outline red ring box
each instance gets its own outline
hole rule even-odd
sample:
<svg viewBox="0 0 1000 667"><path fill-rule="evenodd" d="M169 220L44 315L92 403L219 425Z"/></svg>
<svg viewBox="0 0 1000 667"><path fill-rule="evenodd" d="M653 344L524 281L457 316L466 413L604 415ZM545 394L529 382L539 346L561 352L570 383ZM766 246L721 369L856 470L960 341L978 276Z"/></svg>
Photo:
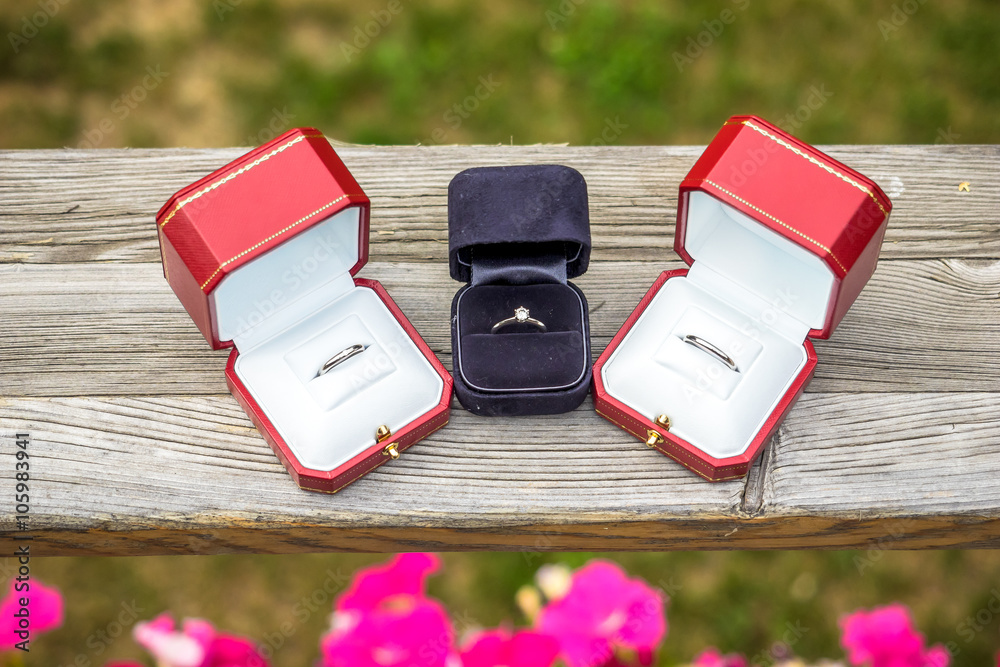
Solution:
<svg viewBox="0 0 1000 667"><path fill-rule="evenodd" d="M176 193L156 214L164 276L213 349L232 347L225 373L229 389L300 487L332 494L446 424L454 380L378 282L354 277L368 260L370 201L323 135L311 127L291 130ZM365 350L322 374L318 372L325 362L352 345L363 345Z"/></svg>
<svg viewBox="0 0 1000 667"><path fill-rule="evenodd" d="M735 116L727 121L680 185L674 249L691 268L662 273L597 361L593 372L595 409L605 418L710 481L743 477L812 377L818 360L811 339L829 337L874 272L892 204L883 191L871 180L755 116ZM688 343L689 335L707 343L719 353Z"/></svg>

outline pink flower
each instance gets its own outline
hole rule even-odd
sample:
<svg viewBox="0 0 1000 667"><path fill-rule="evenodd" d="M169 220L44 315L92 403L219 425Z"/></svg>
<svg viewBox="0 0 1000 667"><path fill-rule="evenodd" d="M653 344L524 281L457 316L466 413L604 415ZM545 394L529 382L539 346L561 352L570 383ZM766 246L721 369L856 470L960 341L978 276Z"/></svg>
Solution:
<svg viewBox="0 0 1000 667"><path fill-rule="evenodd" d="M742 655L736 654L730 654L724 655L715 648L708 648L698 655L692 663L694 667L747 667L747 661Z"/></svg>
<svg viewBox="0 0 1000 667"><path fill-rule="evenodd" d="M559 653L559 644L556 638L530 631L519 631L512 634L504 630L495 630L475 635L461 652L462 667L551 667Z"/></svg>
<svg viewBox="0 0 1000 667"><path fill-rule="evenodd" d="M208 622L200 619L184 619L182 632L175 630L174 622L169 614L163 614L151 621L138 623L132 634L138 643L147 649L157 662L165 667L268 667L268 662L260 654L252 642L244 638L220 633Z"/></svg>
<svg viewBox="0 0 1000 667"><path fill-rule="evenodd" d="M7 595L0 603L0 650L14 649L15 645L27 639L34 640L40 634L62 626L64 615L64 606L62 597L57 589L44 586L38 581L17 581L13 578ZM28 590L15 590L26 585ZM26 600L26 607L21 605L22 598ZM26 618L15 614L27 614Z"/></svg>
<svg viewBox="0 0 1000 667"><path fill-rule="evenodd" d="M848 653L848 659L852 665L872 667L947 667L950 662L950 653L940 644L925 650L925 640L922 634L915 630L908 608L898 603L868 611L860 610L841 619L842 634L841 643Z"/></svg>
<svg viewBox="0 0 1000 667"><path fill-rule="evenodd" d="M445 610L438 602L425 596L425 578L439 568L438 557L428 554L402 554L393 558L388 564L364 570L357 575L348 590L336 601L331 631L320 640L324 667L401 667L418 664L427 667L444 667L452 648L452 630Z"/></svg>
<svg viewBox="0 0 1000 667"><path fill-rule="evenodd" d="M593 667L605 664L614 659L616 651L636 652L641 663L651 661L653 651L666 634L667 626L664 610L664 595L639 579L629 579L619 566L605 561L592 561L573 574L569 589L563 597L550 603L540 613L536 622L536 629L559 640L562 656L570 667Z"/></svg>
<svg viewBox="0 0 1000 667"><path fill-rule="evenodd" d="M337 602L337 609L374 609L395 596L424 597L426 578L440 568L440 561L434 554L418 553L406 553L397 555L387 564L366 569L357 574L349 587Z"/></svg>

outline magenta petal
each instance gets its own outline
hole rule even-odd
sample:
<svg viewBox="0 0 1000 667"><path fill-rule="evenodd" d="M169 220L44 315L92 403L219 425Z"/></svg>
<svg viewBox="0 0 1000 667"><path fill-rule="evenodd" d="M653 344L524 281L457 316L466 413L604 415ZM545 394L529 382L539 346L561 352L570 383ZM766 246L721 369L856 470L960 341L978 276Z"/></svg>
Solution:
<svg viewBox="0 0 1000 667"><path fill-rule="evenodd" d="M512 635L502 629L479 634L472 639L466 649L461 652L462 667L551 667L559 652L559 645L556 638L530 631L521 631Z"/></svg>
<svg viewBox="0 0 1000 667"><path fill-rule="evenodd" d="M423 596L426 577L436 571L439 566L439 559L434 554L418 553L406 553L397 555L387 564L366 569L356 575L351 585L337 602L337 609L373 609L385 600L400 595Z"/></svg>
<svg viewBox="0 0 1000 667"><path fill-rule="evenodd" d="M215 637L211 645L204 661L200 667L268 667L269 663L261 656L256 647L252 642L245 638L222 634Z"/></svg>
<svg viewBox="0 0 1000 667"><path fill-rule="evenodd" d="M559 643L555 638L531 631L519 631L510 639L510 656L511 660L507 663L503 663L511 666L520 665L527 667L551 667L559 653Z"/></svg>
<svg viewBox="0 0 1000 667"><path fill-rule="evenodd" d="M950 663L950 655L942 646L936 646L925 652L924 636L915 629L908 609L899 603L869 611L861 610L848 615L841 619L842 634L841 642L848 654L848 660L853 665L871 667L945 667Z"/></svg>
<svg viewBox="0 0 1000 667"><path fill-rule="evenodd" d="M627 621L618 633L618 641L630 647L639 649L656 647L666 635L667 627L662 594L650 587L642 581L635 579L622 588L623 603L626 599L628 604L622 604L626 609Z"/></svg>
<svg viewBox="0 0 1000 667"><path fill-rule="evenodd" d="M654 650L647 648L637 650L637 660L640 667L649 667L654 664L655 657Z"/></svg>
<svg viewBox="0 0 1000 667"><path fill-rule="evenodd" d="M201 619L191 618L187 618L182 622L183 634L191 638L201 646L203 650L208 651L216 637L216 631L210 622Z"/></svg>
<svg viewBox="0 0 1000 667"><path fill-rule="evenodd" d="M39 634L59 627L63 624L64 608L62 596L57 589L45 586L38 581L20 582L12 579L6 596L0 603L0 649L11 648L24 639L16 633L21 629L18 618L13 615L21 610L21 598L27 599L28 627L31 638L36 638ZM23 591L14 590L19 582L22 586L28 583L28 590Z"/></svg>
<svg viewBox="0 0 1000 667"><path fill-rule="evenodd" d="M168 613L164 612L150 621L142 622L140 624L150 629L165 632L173 632L175 629L175 623L172 616Z"/></svg>
<svg viewBox="0 0 1000 667"><path fill-rule="evenodd" d="M501 661L506 660L508 636L500 630L481 633L472 638L466 647L460 654L463 667L491 667L501 664L508 664Z"/></svg>
<svg viewBox="0 0 1000 667"><path fill-rule="evenodd" d="M929 649L925 657L925 661L926 667L947 667L950 663L951 653L942 645L935 645Z"/></svg>
<svg viewBox="0 0 1000 667"><path fill-rule="evenodd" d="M324 667L405 667L419 664L423 667L444 667L452 649L452 630L445 611L436 601L424 598L409 598L406 605L375 609L359 615L349 623L334 629L320 641Z"/></svg>
<svg viewBox="0 0 1000 667"><path fill-rule="evenodd" d="M639 579L630 579L618 565L605 561L592 561L574 573L569 589L564 597L551 603L542 610L536 620L536 629L559 640L563 658L573 667L594 667L610 660L616 646L641 652L652 651L663 640L667 630L663 595Z"/></svg>

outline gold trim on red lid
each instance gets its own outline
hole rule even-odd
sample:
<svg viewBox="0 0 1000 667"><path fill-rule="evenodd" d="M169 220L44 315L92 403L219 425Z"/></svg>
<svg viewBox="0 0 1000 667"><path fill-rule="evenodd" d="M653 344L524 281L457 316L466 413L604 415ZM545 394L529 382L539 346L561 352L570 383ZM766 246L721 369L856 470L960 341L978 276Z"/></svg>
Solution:
<svg viewBox="0 0 1000 667"><path fill-rule="evenodd" d="M836 263L846 274L847 270L840 260L836 256L831 249L774 216L714 182L708 179L696 179L713 187L732 198L740 202L801 237L828 253Z"/></svg>
<svg viewBox="0 0 1000 667"><path fill-rule="evenodd" d="M739 121L728 121L723 125L741 124L771 139L777 143L851 185L857 188L866 194L878 207L884 216L888 217L889 214L875 195L870 189L836 170L790 144L775 135L747 120Z"/></svg>
<svg viewBox="0 0 1000 667"><path fill-rule="evenodd" d="M302 134L270 152L245 165L238 170L215 182L185 199L178 202L174 209L168 214L160 224L161 228L167 224L182 207L188 204L258 165L295 144L307 138L323 138L323 134Z"/></svg>
<svg viewBox="0 0 1000 667"><path fill-rule="evenodd" d="M363 196L361 195L344 194L313 211L275 233L260 241L254 245L223 262L219 266L199 287L203 290L225 266L253 251L321 212L352 196Z"/></svg>

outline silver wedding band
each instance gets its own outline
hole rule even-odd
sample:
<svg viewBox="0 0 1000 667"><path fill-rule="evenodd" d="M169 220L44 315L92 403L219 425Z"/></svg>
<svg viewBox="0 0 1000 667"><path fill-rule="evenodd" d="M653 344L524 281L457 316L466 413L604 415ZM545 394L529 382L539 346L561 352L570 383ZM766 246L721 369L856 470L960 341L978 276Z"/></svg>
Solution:
<svg viewBox="0 0 1000 667"><path fill-rule="evenodd" d="M363 352L367 348L363 345L359 344L355 344L346 348L329 359L322 365L318 372L317 377L321 376L329 372L334 368L351 358Z"/></svg>
<svg viewBox="0 0 1000 667"><path fill-rule="evenodd" d="M732 370L738 373L740 372L734 360L717 346L695 335L688 334L683 337L683 341L715 357Z"/></svg>
<svg viewBox="0 0 1000 667"><path fill-rule="evenodd" d="M496 333L504 327L514 324L529 324L535 326L542 332L546 332L547 328L545 324L539 320L531 317L529 309L522 307L517 307L514 312L514 316L502 320L494 324L491 329L491 333Z"/></svg>

